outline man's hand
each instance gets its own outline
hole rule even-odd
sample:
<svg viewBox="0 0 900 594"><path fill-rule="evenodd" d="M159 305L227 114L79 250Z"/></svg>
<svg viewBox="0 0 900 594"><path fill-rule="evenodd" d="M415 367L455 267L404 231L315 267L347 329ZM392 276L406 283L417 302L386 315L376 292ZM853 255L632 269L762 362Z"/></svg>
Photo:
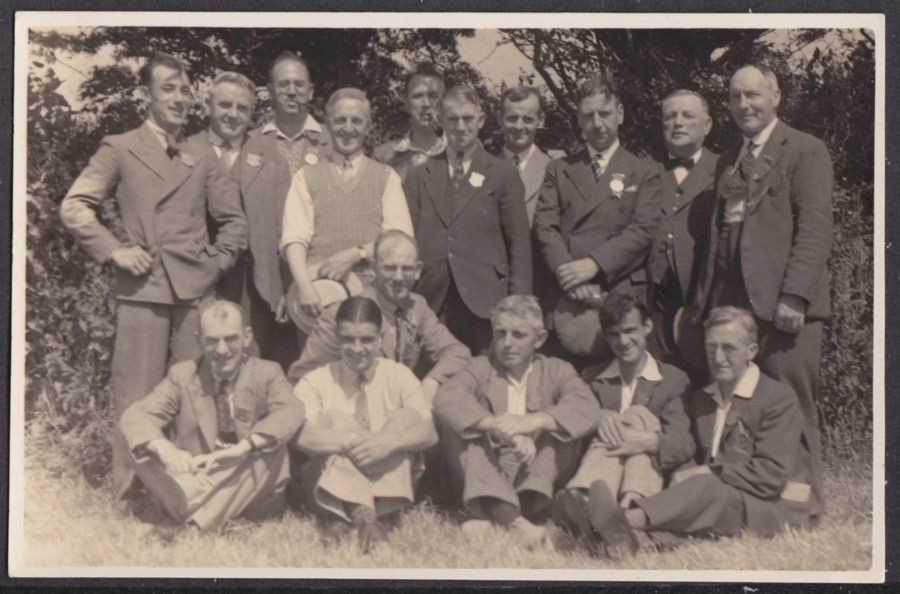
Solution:
<svg viewBox="0 0 900 594"><path fill-rule="evenodd" d="M354 265L359 261L359 254L357 248L350 248L337 253L333 255L324 262L319 269L319 278L326 278L337 281L343 281L346 276Z"/></svg>
<svg viewBox="0 0 900 594"><path fill-rule="evenodd" d="M707 474L713 474L708 465L703 465L701 466L696 466L677 471L673 474L671 482L673 484L683 481L691 477Z"/></svg>
<svg viewBox="0 0 900 594"><path fill-rule="evenodd" d="M275 312L275 321L280 324L284 324L289 322L290 318L288 312L286 303L286 299L283 294L279 299L279 300L276 306Z"/></svg>
<svg viewBox="0 0 900 594"><path fill-rule="evenodd" d="M658 451L659 445L659 434L654 432L629 428L625 427L622 436L624 440L618 447L610 450L605 454L608 456L628 456L645 453L650 454L654 454Z"/></svg>
<svg viewBox="0 0 900 594"><path fill-rule="evenodd" d="M147 449L154 453L170 473L174 474L197 473L197 468L193 461L193 457L189 452L179 449L171 442L165 439L157 439L147 444Z"/></svg>
<svg viewBox="0 0 900 594"><path fill-rule="evenodd" d="M110 258L115 266L128 272L134 276L142 276L150 271L153 260L153 252L156 250L146 251L140 246L135 245L128 247L122 247L113 251Z"/></svg>
<svg viewBox="0 0 900 594"><path fill-rule="evenodd" d="M434 397L440 385L434 378L427 377L422 380L421 385L426 399L429 404L433 402Z"/></svg>
<svg viewBox="0 0 900 594"><path fill-rule="evenodd" d="M320 314L322 310L322 303L320 298L314 287L310 284L307 288L304 289L302 284L298 284L298 291L301 310L306 314L316 319Z"/></svg>
<svg viewBox="0 0 900 594"><path fill-rule="evenodd" d="M805 321L806 302L802 298L792 295L786 294L782 294L777 301L773 318L773 322L776 328L784 332L791 333L798 333L801 329Z"/></svg>
<svg viewBox="0 0 900 594"><path fill-rule="evenodd" d="M235 445L206 454L199 455L194 457L193 462L197 468L209 473L245 457L252 451L252 446L247 439L243 439Z"/></svg>
<svg viewBox="0 0 900 594"><path fill-rule="evenodd" d="M599 284L591 283L583 283L566 292L569 297L574 300L579 301L587 305L598 307L602 304L605 299L606 295L602 290Z"/></svg>
<svg viewBox="0 0 900 594"><path fill-rule="evenodd" d="M514 435L511 441L514 451L519 461L520 462L526 465L530 464L534 459L536 455L536 446L533 439L526 435Z"/></svg>
<svg viewBox="0 0 900 594"><path fill-rule="evenodd" d="M587 257L562 264L555 271L556 276L561 288L565 291L575 288L576 286L591 280L599 273L599 265L591 258Z"/></svg>
<svg viewBox="0 0 900 594"><path fill-rule="evenodd" d="M395 452L395 442L390 435L382 434L368 434L361 441L350 448L347 454L356 467L365 473L375 471L375 466L390 456Z"/></svg>
<svg viewBox="0 0 900 594"><path fill-rule="evenodd" d="M536 421L536 417L530 414L522 415L514 415L506 414L495 417L491 433L502 441L511 442L516 435L529 435L536 432L540 427Z"/></svg>
<svg viewBox="0 0 900 594"><path fill-rule="evenodd" d="M623 494L619 504L622 509L628 509L633 501L643 498L636 492L632 491L628 491Z"/></svg>
<svg viewBox="0 0 900 594"><path fill-rule="evenodd" d="M625 441L624 435L625 427L622 421L622 415L616 411L601 409L598 423L597 434L602 442L614 448L619 448Z"/></svg>

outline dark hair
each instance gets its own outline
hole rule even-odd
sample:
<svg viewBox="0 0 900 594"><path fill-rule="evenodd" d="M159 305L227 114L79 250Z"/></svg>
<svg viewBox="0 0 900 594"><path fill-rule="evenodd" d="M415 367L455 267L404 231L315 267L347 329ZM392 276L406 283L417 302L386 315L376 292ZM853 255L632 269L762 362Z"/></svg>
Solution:
<svg viewBox="0 0 900 594"><path fill-rule="evenodd" d="M424 77L433 78L440 81L442 88L445 83L443 77L439 72L435 64L431 62L422 62L417 64L407 78L405 86L405 94L408 94L411 86L415 79Z"/></svg>
<svg viewBox="0 0 900 594"><path fill-rule="evenodd" d="M442 107L447 103L452 102L465 103L469 103L476 106L479 111L483 111L481 100L477 92L473 87L466 85L457 85L446 91L441 100Z"/></svg>
<svg viewBox="0 0 900 594"><path fill-rule="evenodd" d="M602 305L599 312L601 327L605 330L612 328L621 323L624 319L631 311L636 310L639 312L642 324L647 322L650 316L648 308L644 302L628 294L611 293L607 296Z"/></svg>
<svg viewBox="0 0 900 594"><path fill-rule="evenodd" d="M519 85L507 89L502 95L500 105L502 110L504 102L509 101L515 103L525 100L532 96L537 98L539 107L538 114L542 114L544 110L542 97L537 88L529 86Z"/></svg>
<svg viewBox="0 0 900 594"><path fill-rule="evenodd" d="M621 102L619 88L618 84L609 70L602 70L591 75L579 84L576 104L580 104L584 99L597 95L603 95L609 98L615 98L617 102Z"/></svg>
<svg viewBox="0 0 900 594"><path fill-rule="evenodd" d="M309 69L306 61L302 58L298 52L290 51L283 51L277 55L271 65L269 71L269 81L272 82L274 75L274 70L279 63L289 60L300 63L306 70L309 74Z"/></svg>
<svg viewBox="0 0 900 594"><path fill-rule="evenodd" d="M157 51L148 60L138 71L139 80L142 85L149 87L152 82L153 72L157 66L165 66L185 74L186 70L184 63L180 59L173 55Z"/></svg>
<svg viewBox="0 0 900 594"><path fill-rule="evenodd" d="M352 296L343 301L339 307L336 316L336 322L338 325L342 322L359 323L372 323L380 330L382 326L382 312L376 301L370 298L362 296Z"/></svg>

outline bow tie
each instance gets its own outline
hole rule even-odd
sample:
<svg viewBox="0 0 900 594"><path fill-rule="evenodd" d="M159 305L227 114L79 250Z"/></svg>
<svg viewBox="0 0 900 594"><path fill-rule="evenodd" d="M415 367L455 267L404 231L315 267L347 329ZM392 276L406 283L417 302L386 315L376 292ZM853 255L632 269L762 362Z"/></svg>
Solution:
<svg viewBox="0 0 900 594"><path fill-rule="evenodd" d="M671 170L677 167L683 167L689 170L695 165L694 160L688 157L666 157L664 164L666 170Z"/></svg>

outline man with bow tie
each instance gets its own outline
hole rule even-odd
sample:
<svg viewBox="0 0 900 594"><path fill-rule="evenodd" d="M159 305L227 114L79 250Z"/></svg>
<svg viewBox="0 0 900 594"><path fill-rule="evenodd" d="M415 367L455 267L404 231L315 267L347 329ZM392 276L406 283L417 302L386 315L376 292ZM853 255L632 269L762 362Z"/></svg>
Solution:
<svg viewBox="0 0 900 594"><path fill-rule="evenodd" d="M600 332L597 307L609 292L623 293L646 299L646 276L645 263L660 212L658 166L637 157L620 145L617 132L624 120L624 109L616 83L608 74L598 74L581 84L577 115L586 148L575 154L548 164L534 221L533 230L543 262L556 282L542 294L546 310L551 311L549 322L561 347L571 355L594 358L610 356Z"/></svg>
<svg viewBox="0 0 900 594"><path fill-rule="evenodd" d="M141 93L149 99L149 116L141 126L122 135L107 135L60 205L61 222L96 261L113 263L113 293L116 299L116 336L111 369L112 412L116 421L128 405L147 394L165 375L168 364L197 356L198 300L211 294L220 275L232 265L247 241L246 222L230 178L222 173L208 151L188 147L181 140L181 127L185 123L191 101L191 85L184 65L174 56L157 52L140 70ZM134 475L127 446L120 430L113 434L113 487L116 496L124 496L131 486ZM118 236L98 221L95 211L114 192L125 232ZM219 228L214 243L209 242L207 218Z"/></svg>
<svg viewBox="0 0 900 594"><path fill-rule="evenodd" d="M648 258L648 269L652 285L650 299L654 329L650 349L663 360L691 370L697 375L705 374L705 363L698 348L695 357L686 357L676 349L673 328L676 312L693 299L692 292L700 266L699 261L705 247L715 200L714 180L718 156L703 146L712 124L707 101L696 92L682 89L670 93L662 102L662 124L666 155L662 160L661 189L662 213L656 230L653 247Z"/></svg>
<svg viewBox="0 0 900 594"><path fill-rule="evenodd" d="M759 328L759 365L763 372L790 385L796 393L808 425L814 462L818 465L821 455L816 400L824 321L830 315L830 277L827 265L831 250L833 169L828 150L821 140L790 127L776 116L781 96L775 73L760 65L749 65L736 70L728 86L731 115L742 133L742 139L723 154L719 162L716 182L717 200L710 227L709 242L689 318L696 326L709 309L727 304L752 310ZM821 475L817 470L813 486L820 487Z"/></svg>
<svg viewBox="0 0 900 594"><path fill-rule="evenodd" d="M491 343L490 311L501 299L511 294L530 294L532 289L532 257L528 221L523 198L524 188L514 165L487 153L479 142L478 133L486 120L477 92L470 87L460 86L449 90L442 99L441 119L448 139L448 150L409 171L404 187L425 267L416 287L450 331L477 355Z"/></svg>

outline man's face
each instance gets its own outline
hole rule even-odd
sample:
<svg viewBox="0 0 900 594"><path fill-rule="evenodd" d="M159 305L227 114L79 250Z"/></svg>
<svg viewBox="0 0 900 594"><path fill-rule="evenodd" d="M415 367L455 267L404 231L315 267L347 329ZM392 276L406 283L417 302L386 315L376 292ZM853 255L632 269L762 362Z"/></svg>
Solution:
<svg viewBox="0 0 900 594"><path fill-rule="evenodd" d="M402 305L408 298L411 290L421 274L423 264L418 258L415 247L406 240L395 240L381 245L375 259L375 282L377 290L392 303L398 306Z"/></svg>
<svg viewBox="0 0 900 594"><path fill-rule="evenodd" d="M276 115L301 115L306 112L306 107L312 98L313 90L308 71L303 64L295 60L281 60L273 70L270 85L270 92L272 96Z"/></svg>
<svg viewBox="0 0 900 594"><path fill-rule="evenodd" d="M603 94L596 94L583 98L578 107L578 121L585 140L597 151L602 151L611 146L617 137L619 126L624 122L624 112L623 107L617 98Z"/></svg>
<svg viewBox="0 0 900 594"><path fill-rule="evenodd" d="M250 328L243 328L241 317L237 312L230 311L228 316L223 318L216 316L207 315L202 317L200 323L200 339L205 357L218 377L231 377L236 371L240 365L244 350L249 347L252 340L252 334Z"/></svg>
<svg viewBox="0 0 900 594"><path fill-rule="evenodd" d="M520 371L525 368L532 360L536 350L542 345L547 336L546 330L535 328L534 322L525 318L502 312L492 323L493 336L492 347L495 358L507 372Z"/></svg>
<svg viewBox="0 0 900 594"><path fill-rule="evenodd" d="M706 356L711 376L717 383L732 383L739 379L758 353L758 344L750 342L745 330L735 321L710 327L706 332L705 339Z"/></svg>
<svg viewBox="0 0 900 594"><path fill-rule="evenodd" d="M343 98L336 102L327 116L326 121L327 127L332 138L334 149L339 153L345 155L352 155L361 151L370 128L370 115L365 103L357 99L349 98Z"/></svg>
<svg viewBox="0 0 900 594"><path fill-rule="evenodd" d="M649 319L645 321L641 321L641 312L637 309L632 309L619 323L610 328L603 328L604 337L616 358L623 363L637 363L647 348L647 338L652 329L652 323Z"/></svg>
<svg viewBox="0 0 900 594"><path fill-rule="evenodd" d="M663 133L666 146L670 153L676 156L688 157L700 150L711 128L711 119L704 109L701 101L698 97L691 95L678 95L665 100L662 105L663 125Z"/></svg>
<svg viewBox="0 0 900 594"><path fill-rule="evenodd" d="M150 100L150 111L155 123L168 132L175 133L186 121L192 97L189 78L185 72L174 69L164 65L158 65L153 68L150 86L145 90Z"/></svg>
<svg viewBox="0 0 900 594"><path fill-rule="evenodd" d="M485 121L485 117L479 107L466 101L444 101L442 108L442 125L447 136L449 149L453 151L466 151L475 145L478 139L478 134Z"/></svg>
<svg viewBox="0 0 900 594"><path fill-rule="evenodd" d="M406 106L412 120L419 126L425 128L435 128L438 124L440 109L440 101L444 91L444 84L438 79L431 76L419 76L413 78L407 91Z"/></svg>
<svg viewBox="0 0 900 594"><path fill-rule="evenodd" d="M229 82L224 82L219 84L212 90L209 101L209 108L210 126L215 133L224 139L234 141L242 138L250 123L254 104L254 97L247 88Z"/></svg>
<svg viewBox="0 0 900 594"><path fill-rule="evenodd" d="M338 324L337 332L342 360L347 367L356 372L363 373L371 367L380 353L381 345L381 335L376 325L368 322L349 322L345 321Z"/></svg>
<svg viewBox="0 0 900 594"><path fill-rule="evenodd" d="M752 137L762 131L776 116L776 110L780 102L780 91L772 86L762 73L754 67L747 67L739 70L732 77L729 88L729 104L732 117L745 136Z"/></svg>
<svg viewBox="0 0 900 594"><path fill-rule="evenodd" d="M506 148L514 153L520 153L530 148L534 143L536 134L539 127L543 126L544 116L541 112L539 100L535 95L529 95L526 99L516 102L504 100L502 108L501 123L504 134Z"/></svg>

